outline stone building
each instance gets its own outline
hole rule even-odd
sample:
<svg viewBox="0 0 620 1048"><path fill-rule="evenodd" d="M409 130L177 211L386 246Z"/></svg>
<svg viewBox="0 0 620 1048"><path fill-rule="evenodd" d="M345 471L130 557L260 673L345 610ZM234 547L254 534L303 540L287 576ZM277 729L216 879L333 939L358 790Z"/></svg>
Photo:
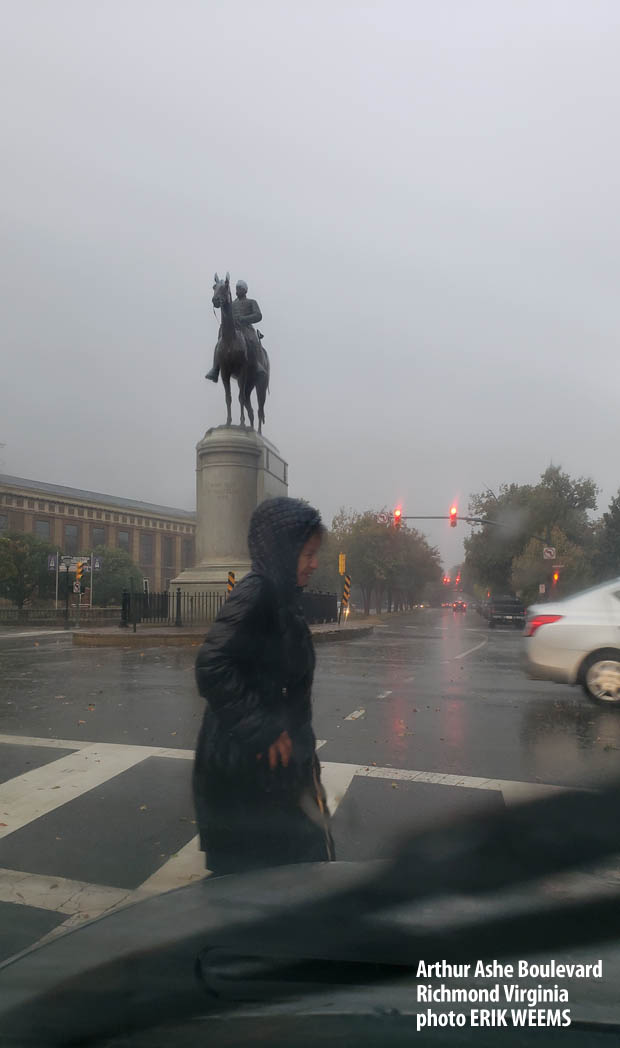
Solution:
<svg viewBox="0 0 620 1048"><path fill-rule="evenodd" d="M9 530L35 534L65 554L76 555L89 552L97 546L117 547L126 550L148 580L152 591L162 590L182 571L193 567L195 562L195 537L197 520L195 512L158 505L0 474L0 533Z"/></svg>

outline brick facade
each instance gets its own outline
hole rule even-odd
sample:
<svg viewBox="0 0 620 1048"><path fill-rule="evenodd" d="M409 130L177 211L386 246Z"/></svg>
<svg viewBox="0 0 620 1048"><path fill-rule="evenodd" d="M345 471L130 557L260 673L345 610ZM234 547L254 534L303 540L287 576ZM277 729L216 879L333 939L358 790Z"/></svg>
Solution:
<svg viewBox="0 0 620 1048"><path fill-rule="evenodd" d="M166 590L168 582L185 568L193 566L195 553L196 516L193 512L4 475L0 475L0 533L7 530L34 533L65 554L89 553L94 547L102 545L126 549L154 591Z"/></svg>

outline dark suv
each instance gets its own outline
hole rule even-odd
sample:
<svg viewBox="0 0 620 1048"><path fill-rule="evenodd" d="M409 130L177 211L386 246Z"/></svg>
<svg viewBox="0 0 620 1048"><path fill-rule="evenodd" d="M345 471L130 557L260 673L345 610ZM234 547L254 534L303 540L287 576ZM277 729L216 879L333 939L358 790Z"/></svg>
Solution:
<svg viewBox="0 0 620 1048"><path fill-rule="evenodd" d="M492 597L488 606L488 612L489 628L493 628L499 624L513 625L517 628L523 628L525 624L526 609L519 599L510 595L504 595L504 596Z"/></svg>

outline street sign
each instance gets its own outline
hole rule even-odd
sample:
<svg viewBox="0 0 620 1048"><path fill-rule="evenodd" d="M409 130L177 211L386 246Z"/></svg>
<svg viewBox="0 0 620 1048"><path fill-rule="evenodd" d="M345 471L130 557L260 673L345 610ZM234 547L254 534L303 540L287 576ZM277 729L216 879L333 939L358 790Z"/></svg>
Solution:
<svg viewBox="0 0 620 1048"><path fill-rule="evenodd" d="M390 519L387 513L382 512L377 515L377 522L381 524L388 524Z"/></svg>
<svg viewBox="0 0 620 1048"><path fill-rule="evenodd" d="M101 569L101 558L97 557L95 557L93 567L94 565L94 570L97 571Z"/></svg>
<svg viewBox="0 0 620 1048"><path fill-rule="evenodd" d="M546 592L546 586L544 583L540 584L539 585L539 589L538 587L539 594L545 594Z"/></svg>
<svg viewBox="0 0 620 1048"><path fill-rule="evenodd" d="M48 570L55 572L57 567L57 554L48 554Z"/></svg>
<svg viewBox="0 0 620 1048"><path fill-rule="evenodd" d="M545 547L543 550L543 558L546 560L554 560L556 556L556 547Z"/></svg>
<svg viewBox="0 0 620 1048"><path fill-rule="evenodd" d="M346 553L339 553L339 574L344 576L346 569Z"/></svg>
<svg viewBox="0 0 620 1048"><path fill-rule="evenodd" d="M74 573L79 563L83 563L83 572L90 572L90 558L62 556L60 559L59 571Z"/></svg>
<svg viewBox="0 0 620 1048"><path fill-rule="evenodd" d="M74 582L73 585L73 593L78 595L81 591L81 584L78 582Z"/></svg>

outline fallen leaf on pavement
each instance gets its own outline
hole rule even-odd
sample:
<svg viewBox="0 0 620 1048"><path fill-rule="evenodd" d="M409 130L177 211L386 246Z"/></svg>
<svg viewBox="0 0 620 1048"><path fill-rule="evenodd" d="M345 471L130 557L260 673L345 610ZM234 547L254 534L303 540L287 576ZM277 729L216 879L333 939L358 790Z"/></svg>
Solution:
<svg viewBox="0 0 620 1048"><path fill-rule="evenodd" d="M86 722L83 720L78 720L77 724L80 725L84 725Z"/></svg>

